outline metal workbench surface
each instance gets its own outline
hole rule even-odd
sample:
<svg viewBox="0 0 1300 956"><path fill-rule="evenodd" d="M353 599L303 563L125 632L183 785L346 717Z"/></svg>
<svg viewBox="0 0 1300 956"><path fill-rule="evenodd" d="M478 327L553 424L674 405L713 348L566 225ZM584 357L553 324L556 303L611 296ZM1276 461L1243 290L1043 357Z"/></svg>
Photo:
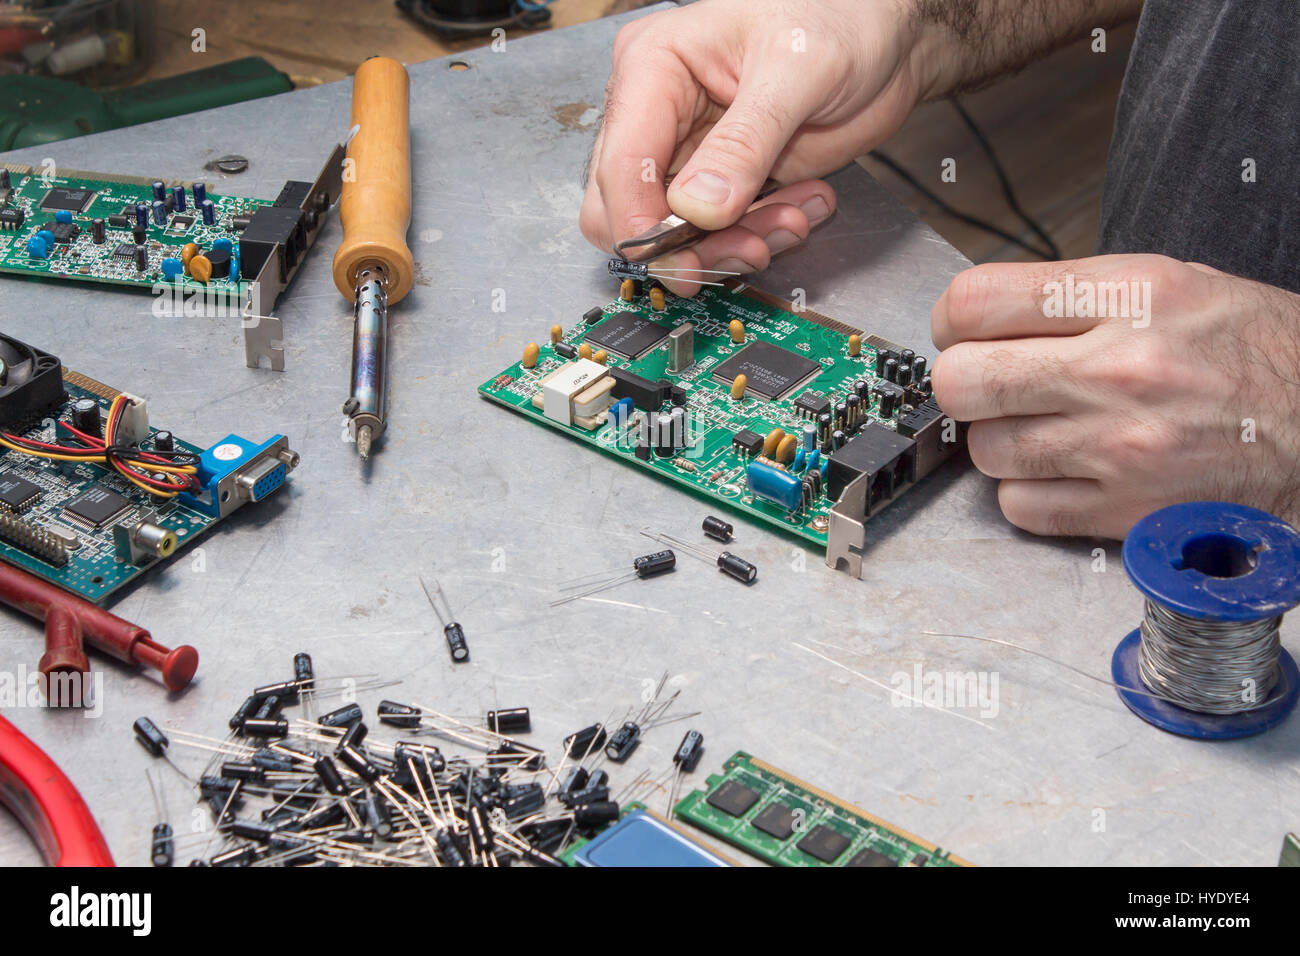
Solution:
<svg viewBox="0 0 1300 956"><path fill-rule="evenodd" d="M561 736L637 702L645 684L667 670L708 747L695 782L741 748L979 864L1273 864L1284 832L1300 824L1299 720L1244 742L1198 743L1159 732L1130 714L1111 689L1039 658L982 643L922 635L923 630L956 631L1017 641L1104 678L1114 646L1139 620L1142 602L1124 575L1115 543L1035 539L1006 525L996 507L995 482L953 463L875 518L863 580L834 572L793 539L736 517L736 551L759 564L759 582L747 589L688 556L671 575L549 610L559 580L623 564L648 549L644 526L698 540L702 501L479 398L475 386L517 359L524 343L614 297L601 257L577 230L582 180L619 17L477 51L411 67L416 289L392 310L392 414L386 443L366 470L345 438L339 404L347 396L352 311L333 286L329 265L341 231L333 218L278 311L286 323L286 372L246 369L237 320L155 317L148 294L0 277L3 331L58 355L68 367L148 398L152 423L202 445L235 431L256 440L282 431L303 460L286 490L237 514L202 543L201 561L186 551L111 606L167 644L193 643L203 657L194 685L170 699L154 679L92 653L105 687L100 716L14 705L3 712L63 766L95 812L120 864L146 864L154 812L144 772L151 759L132 739L131 722L145 713L166 727L221 737L229 714L252 686L290 677L292 654L309 650L321 675L376 673L405 683L361 698L369 714L380 696L423 702L453 715L526 704L534 710L532 742L558 753ZM4 159L207 181L214 193L274 197L285 178L310 179L348 127L350 83L345 82L11 154ZM785 255L754 284L782 295L804 288L811 308L933 355L928 336L930 306L965 260L856 167L835 176L841 208L805 247ZM454 667L416 576L439 579L471 642L472 662ZM8 610L0 618L0 670L35 669L43 641L37 625ZM984 704L937 699L918 707L894 690L922 697L925 680L970 673L995 695ZM665 767L686 723L652 731L616 781ZM0 813L0 861L33 864L40 857L12 818ZM190 795L168 774L169 815L182 835L190 825ZM204 166L226 152L248 156L249 171L225 177Z"/></svg>

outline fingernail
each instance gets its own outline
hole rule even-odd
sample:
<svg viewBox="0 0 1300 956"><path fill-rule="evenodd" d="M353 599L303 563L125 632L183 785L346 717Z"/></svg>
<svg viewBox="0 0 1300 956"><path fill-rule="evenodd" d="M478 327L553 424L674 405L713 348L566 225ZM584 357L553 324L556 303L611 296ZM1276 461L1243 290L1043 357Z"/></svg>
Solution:
<svg viewBox="0 0 1300 956"><path fill-rule="evenodd" d="M811 226L815 226L827 218L830 212L828 204L822 196L814 196L800 206L801 211L805 214Z"/></svg>
<svg viewBox="0 0 1300 956"><path fill-rule="evenodd" d="M774 255L784 251L800 242L800 238L794 233L785 229L777 229L767 235L764 240L770 251Z"/></svg>
<svg viewBox="0 0 1300 956"><path fill-rule="evenodd" d="M711 268L718 272L733 272L741 274L746 274L755 271L755 266L737 258L729 257L716 262Z"/></svg>
<svg viewBox="0 0 1300 956"><path fill-rule="evenodd" d="M699 201L714 205L719 205L725 202L731 195L731 185L726 179L714 173L708 172L697 172L679 188L684 194Z"/></svg>

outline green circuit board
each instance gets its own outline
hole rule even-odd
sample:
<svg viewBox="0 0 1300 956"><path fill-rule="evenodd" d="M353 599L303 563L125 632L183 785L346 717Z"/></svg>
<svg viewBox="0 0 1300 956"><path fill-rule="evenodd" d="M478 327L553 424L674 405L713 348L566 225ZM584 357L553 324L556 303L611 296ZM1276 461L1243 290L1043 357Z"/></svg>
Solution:
<svg viewBox="0 0 1300 956"><path fill-rule="evenodd" d="M707 788L690 792L674 806L675 818L689 823L772 865L802 867L966 867L972 864L792 776L740 750L725 762L721 773L707 777Z"/></svg>
<svg viewBox="0 0 1300 956"><path fill-rule="evenodd" d="M518 361L479 387L480 395L708 498L825 548L832 505L824 480L817 493L793 510L752 494L745 479L749 465L764 456L735 444L738 433L767 437L775 428L802 440L804 427L817 422L808 409L819 404L832 409L853 393L866 393L858 429L873 422L894 432L898 414L882 415L879 398L870 392L881 380L875 373L878 350L900 351L900 347L850 326L742 285L735 288L707 287L692 299L667 295L664 311L653 310L647 294L613 301L587 322L565 330L559 342L541 344L532 369ZM547 378L572 362L564 353L585 345L607 353L606 365L676 389L688 415L688 435L682 452L670 455L638 456L631 432L601 413L585 424L548 418L537 398ZM693 326L693 362L672 372L669 332L686 323ZM728 369L748 368L749 389L738 402L732 395ZM777 464L798 478L807 474L807 464L798 459ZM732 320L743 323L744 342L732 341ZM850 355L850 335L860 336L860 354ZM923 403L927 396L909 392L912 399ZM638 413L654 411L637 402Z"/></svg>
<svg viewBox="0 0 1300 956"><path fill-rule="evenodd" d="M10 164L1 166L10 172L11 189L8 195L0 195L0 272L37 278L86 281L149 289L164 280L162 259L180 257L182 247L191 242L206 252L218 238L238 242L237 222L244 222L260 207L273 205L273 200L249 199L207 194L215 207L215 225L205 226L199 209L194 205L191 183L166 181L166 225L156 224L151 213L146 233L147 267L142 271L137 267L132 229L136 222L136 203L143 203L152 210L152 180L134 177L109 177L103 173L60 171L58 175L44 176L40 168ZM246 283L235 276L213 276L206 285L183 273L178 279L184 292L201 291L210 296L225 294L237 302ZM74 233L65 241L55 241L47 256L34 256L28 253L28 242L39 230L55 228L60 210L70 216L70 222L61 224L65 232ZM187 202L184 212L172 210L171 187L185 186ZM105 219L107 236L101 245L92 241L92 220ZM6 223L4 210L9 210L8 219L21 214L22 225Z"/></svg>
<svg viewBox="0 0 1300 956"><path fill-rule="evenodd" d="M0 502L0 560L21 568L97 604L157 562L136 564L120 555L113 529L130 527L144 519L175 533L178 549L187 546L221 519L187 506L178 498L156 499L112 470L94 463L53 461L5 448L0 456L0 496L9 500ZM72 406L79 399L88 398L99 403L104 418L117 391L79 374L64 369L64 388L67 398L62 407L12 430L23 437L46 442L67 441L56 432L56 419L70 422ZM34 529L74 544L66 547L66 563L54 563L15 543ZM98 499L93 505L113 512L102 521L89 522L76 516L76 501L89 491ZM174 438L176 450L199 454L203 449ZM150 427L151 436L159 430Z"/></svg>

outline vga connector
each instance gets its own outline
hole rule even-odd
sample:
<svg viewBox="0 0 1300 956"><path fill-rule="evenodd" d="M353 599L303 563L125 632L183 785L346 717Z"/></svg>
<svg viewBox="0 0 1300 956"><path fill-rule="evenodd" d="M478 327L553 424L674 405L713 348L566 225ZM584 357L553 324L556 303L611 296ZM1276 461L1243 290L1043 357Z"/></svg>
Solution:
<svg viewBox="0 0 1300 956"><path fill-rule="evenodd" d="M299 462L299 454L289 449L287 437L279 434L259 445L232 433L201 453L198 478L204 488L200 494L183 493L180 497L183 502L214 517L223 518L246 503L260 501L276 491Z"/></svg>

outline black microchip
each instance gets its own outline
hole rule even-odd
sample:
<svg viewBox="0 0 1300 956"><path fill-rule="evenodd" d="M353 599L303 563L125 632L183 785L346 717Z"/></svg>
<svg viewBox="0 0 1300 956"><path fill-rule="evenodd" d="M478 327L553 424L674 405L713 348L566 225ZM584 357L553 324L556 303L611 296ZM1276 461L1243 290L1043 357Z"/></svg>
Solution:
<svg viewBox="0 0 1300 956"><path fill-rule="evenodd" d="M0 228L8 230L13 230L21 228L25 221L25 215L23 210L11 207L0 209Z"/></svg>
<svg viewBox="0 0 1300 956"><path fill-rule="evenodd" d="M828 398L809 392L805 392L794 401L795 410L800 416L815 420L820 414L830 412L832 408L832 404Z"/></svg>
<svg viewBox="0 0 1300 956"><path fill-rule="evenodd" d="M852 857L846 865L848 867L864 867L882 868L896 867L900 864L894 859L872 848L864 848Z"/></svg>
<svg viewBox="0 0 1300 956"><path fill-rule="evenodd" d="M64 512L80 521L97 529L104 526L130 508L131 502L120 494L107 488L96 486L85 491L64 505Z"/></svg>
<svg viewBox="0 0 1300 956"><path fill-rule="evenodd" d="M799 849L825 863L832 863L848 848L852 841L847 837L830 827L823 824L816 827L796 844Z"/></svg>
<svg viewBox="0 0 1300 956"><path fill-rule="evenodd" d="M738 452L752 455L758 453L762 449L764 442L763 436L749 429L742 429L733 436L732 448Z"/></svg>
<svg viewBox="0 0 1300 956"><path fill-rule="evenodd" d="M76 224L72 223L54 222L47 227L52 234L56 242L63 243L71 243L80 233L80 229Z"/></svg>
<svg viewBox="0 0 1300 956"><path fill-rule="evenodd" d="M751 822L752 826L772 836L778 840L785 840L794 832L795 822L795 813L787 806L779 802L773 802L755 815Z"/></svg>
<svg viewBox="0 0 1300 956"><path fill-rule="evenodd" d="M747 377L747 392L768 400L780 398L821 371L822 367L819 363L765 341L755 341L717 367L712 375L715 380L729 385L739 373Z"/></svg>
<svg viewBox="0 0 1300 956"><path fill-rule="evenodd" d="M120 215L110 215L107 221L109 226L116 228L126 228L130 222L126 214L122 214Z"/></svg>
<svg viewBox="0 0 1300 956"><path fill-rule="evenodd" d="M40 202L40 208L47 210L63 210L75 212L84 212L95 195L94 191L86 189L76 189L64 187L55 187L50 190Z"/></svg>
<svg viewBox="0 0 1300 956"><path fill-rule="evenodd" d="M594 348L599 347L630 360L636 359L651 351L668 337L669 330L633 312L620 311L586 333L585 341Z"/></svg>
<svg viewBox="0 0 1300 956"><path fill-rule="evenodd" d="M714 792L705 799L708 804L732 816L739 817L748 811L759 799L759 793L733 780L727 780Z"/></svg>
<svg viewBox="0 0 1300 956"><path fill-rule="evenodd" d="M133 259L135 254L135 245L132 243L120 243L115 248L113 252L114 257L126 259Z"/></svg>
<svg viewBox="0 0 1300 956"><path fill-rule="evenodd" d="M41 489L37 485L21 477L7 475L0 477L0 507L12 512L19 512L41 497Z"/></svg>

